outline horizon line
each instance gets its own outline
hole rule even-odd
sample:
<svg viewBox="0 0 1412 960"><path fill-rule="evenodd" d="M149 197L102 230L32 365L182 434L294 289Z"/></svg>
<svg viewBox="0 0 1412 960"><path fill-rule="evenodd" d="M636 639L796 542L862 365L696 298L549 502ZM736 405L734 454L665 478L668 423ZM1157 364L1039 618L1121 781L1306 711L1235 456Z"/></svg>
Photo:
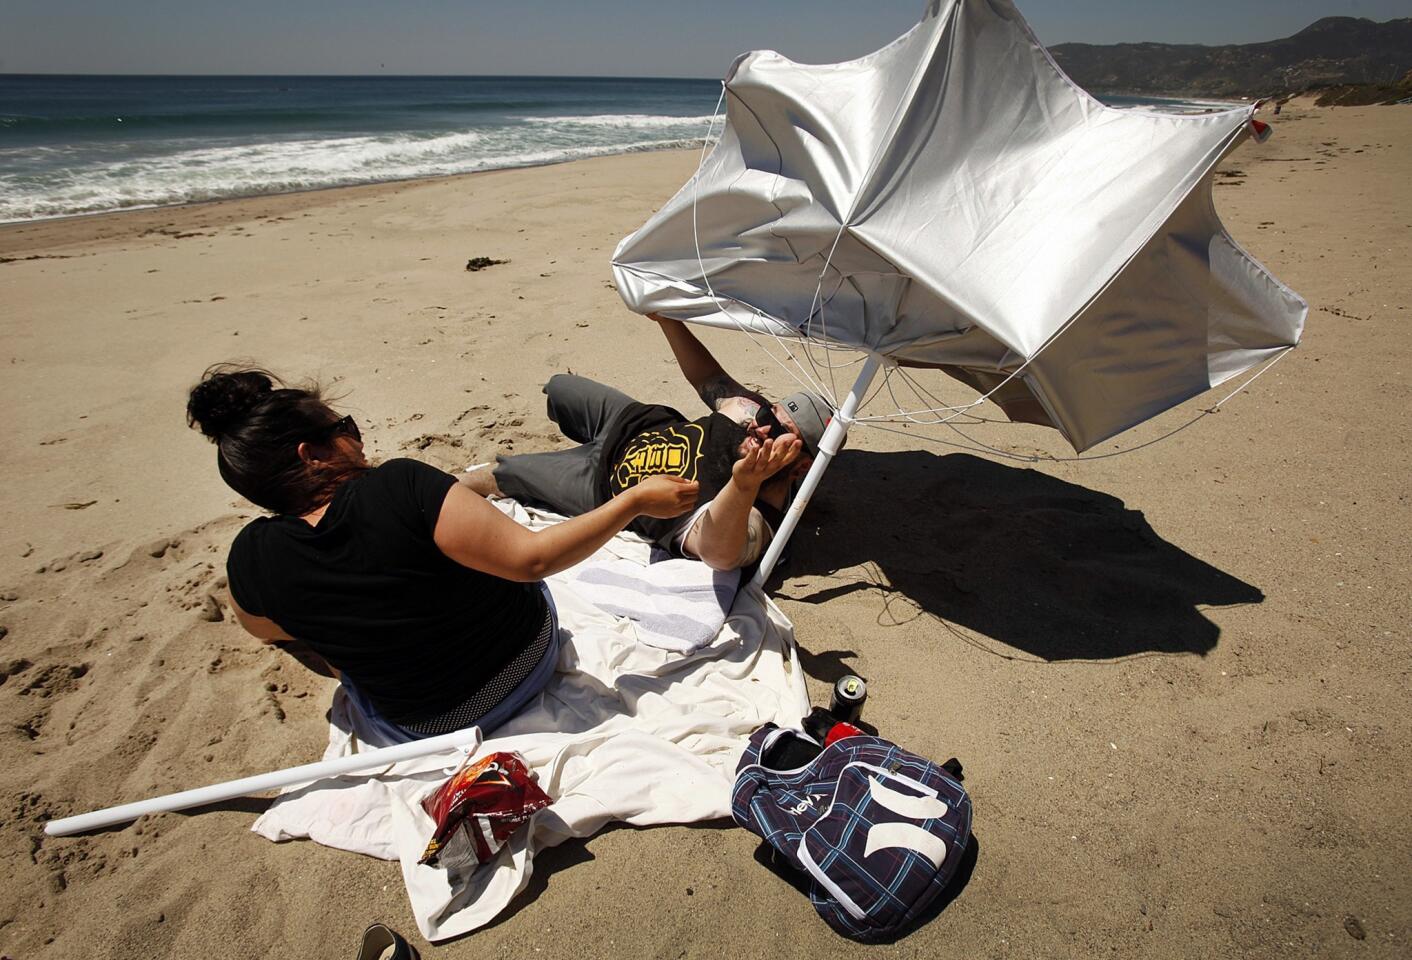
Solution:
<svg viewBox="0 0 1412 960"><path fill-rule="evenodd" d="M271 79L294 78L316 78L323 79L380 77L391 79L553 79L668 80L720 82L721 77L664 76L604 74L523 74L381 73L180 73L168 72L152 73L120 72L0 71L0 78L15 77L85 77L181 78L196 77L225 78L266 78Z"/></svg>

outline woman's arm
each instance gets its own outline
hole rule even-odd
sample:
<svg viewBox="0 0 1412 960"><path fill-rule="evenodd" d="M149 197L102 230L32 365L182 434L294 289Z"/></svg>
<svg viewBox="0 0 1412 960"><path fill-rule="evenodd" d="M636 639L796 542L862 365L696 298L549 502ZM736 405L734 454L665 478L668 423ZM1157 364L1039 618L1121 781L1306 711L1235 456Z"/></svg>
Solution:
<svg viewBox="0 0 1412 960"><path fill-rule="evenodd" d="M230 602L237 621L248 633L266 643L288 642L294 640L274 621L264 617L251 614L242 609L231 593Z"/></svg>
<svg viewBox="0 0 1412 960"><path fill-rule="evenodd" d="M686 513L696 504L698 484L668 476L652 476L592 511L538 531L527 530L460 482L449 489L433 534L436 545L446 556L467 567L512 581L533 582L573 566L588 557L639 515L668 518Z"/></svg>
<svg viewBox="0 0 1412 960"><path fill-rule="evenodd" d="M230 602L237 621L247 632L264 643L277 647L291 656L312 672L327 677L338 678L342 675L320 655L301 641L294 639L273 620L247 613L230 594Z"/></svg>
<svg viewBox="0 0 1412 960"><path fill-rule="evenodd" d="M302 641L295 640L287 642L273 641L272 645L289 655L310 671L318 675L341 680L341 671L334 667L321 655L315 651Z"/></svg>

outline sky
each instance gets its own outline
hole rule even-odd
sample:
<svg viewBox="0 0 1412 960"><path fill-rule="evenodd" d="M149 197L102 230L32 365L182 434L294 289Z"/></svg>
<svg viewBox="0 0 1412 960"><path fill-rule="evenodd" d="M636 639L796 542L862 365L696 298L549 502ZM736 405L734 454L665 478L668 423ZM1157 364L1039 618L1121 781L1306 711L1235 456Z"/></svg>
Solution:
<svg viewBox="0 0 1412 960"><path fill-rule="evenodd" d="M871 52L913 25L924 0L607 0L123 0L0 0L0 73L380 74L502 74L690 77L719 78L738 53L768 47L800 62L835 62ZM1410 0L1020 0L1018 5L1044 43L1148 41L1213 44L1254 42L1288 36L1325 15L1357 16L1380 21L1412 16Z"/></svg>

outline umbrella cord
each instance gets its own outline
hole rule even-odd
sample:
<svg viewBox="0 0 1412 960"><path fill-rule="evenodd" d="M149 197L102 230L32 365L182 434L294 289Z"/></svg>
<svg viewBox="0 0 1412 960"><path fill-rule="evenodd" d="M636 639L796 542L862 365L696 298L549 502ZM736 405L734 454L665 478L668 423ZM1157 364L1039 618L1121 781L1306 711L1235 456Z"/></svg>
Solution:
<svg viewBox="0 0 1412 960"><path fill-rule="evenodd" d="M859 362L863 357L855 357L841 364L831 363L832 355L837 349L828 340L825 306L829 298L821 296L824 280L832 266L832 261L853 213L853 206L840 219L840 225L824 258L801 336L801 350L813 372L808 371L781 335L769 327L781 323L752 305L733 301L750 310L765 322L769 337L781 347L794 369L760 341L754 332L737 318L715 292L706 271L699 235L699 186L714 132L728 89L723 81L717 104L709 121L696 172L693 176L692 219L693 240L702 284L714 305L757 345L798 384L824 397L835 412L839 409L837 385L832 372ZM856 418L856 422L875 422L902 418L919 423L945 424L983 404L1017 377L1077 318L1077 313L1030 356L991 390L967 403L906 412L897 404L897 413ZM889 128L907 102L905 95L899 99L888 122ZM931 422L916 419L919 415L947 412L951 415ZM882 155L881 144L868 165L865 182ZM821 363L813 356L813 347L823 347L829 361ZM813 317L817 309L821 328L817 338L812 335ZM920 61L908 85L909 91L922 68ZM827 389L819 371L821 366L829 372Z"/></svg>
<svg viewBox="0 0 1412 960"><path fill-rule="evenodd" d="M861 356L840 364L831 363L836 348L828 341L825 305L830 298L822 297L822 287L853 211L840 218L840 225L824 259L801 337L801 349L813 372L807 371L784 338L771 327L781 323L752 305L733 301L751 310L766 323L767 336L782 348L789 364L774 353L716 295L705 268L698 227L699 184L728 88L724 82L709 124L693 179L692 218L693 239L702 282L713 304L756 344L799 385L825 397L836 412L839 406L833 371L860 362ZM924 425L947 425L967 443L934 442L1026 462L1076 462L1109 458L1131 453L1167 439L1216 411L1237 394L1247 388L1294 348L1287 347L1229 395L1161 436L1127 448L1093 456L1061 457L1045 455L1018 455L973 439L952 422L962 416L968 417L967 423L1000 422L971 413L1023 373L1078 317L1078 312L998 384L966 404L938 404L914 411L904 411L891 386L892 374L901 368L889 364L882 381L860 408L886 388L897 412L853 418L855 423L889 432L904 433L883 427L881 423L903 421ZM903 372L902 376L920 400L923 393L934 402L940 400ZM813 356L812 347L821 345L829 361L821 363ZM820 320L820 335L816 340L810 333L816 309ZM825 389L819 366L829 371L829 389ZM905 98L900 98L888 126L904 106ZM869 165L870 173L881 154L881 147ZM948 414L938 418L922 419L926 414Z"/></svg>
<svg viewBox="0 0 1412 960"><path fill-rule="evenodd" d="M808 379L815 392L824 396L835 412L839 409L838 393L833 371L859 362L860 356L840 364L831 363L834 347L829 343L822 291L824 280L832 266L831 261L846 230L859 198L856 192L848 209L840 218L840 224L824 260L802 334L801 349L813 370L813 374L806 370L778 333L771 331L770 336L780 344L789 358ZM719 310L734 321L739 330L751 332L725 309L717 297L706 274L699 238L697 213L700 175L706 160L710 133L721 110L727 90L724 81L716 109L708 127L708 134L693 182L692 224L699 269L708 294ZM862 179L865 183L882 157L885 144L880 143ZM890 129L909 100L906 93L900 96L887 125ZM911 91L927 62L927 58L920 58L905 89ZM830 361L820 364L813 355L812 349L821 345ZM811 337L814 313L818 309L821 330L817 339ZM767 348L767 353L798 382L804 382ZM825 389L818 371L821 364L829 373L829 388ZM768 322L779 323L752 306L752 310ZM981 397L973 406L983 402Z"/></svg>
<svg viewBox="0 0 1412 960"><path fill-rule="evenodd" d="M814 313L817 308L820 325L819 341L830 360L834 349L829 342L825 307L827 301L822 298L823 283L832 265L832 259L857 210L862 188L870 181L886 150L888 139L905 107L911 102L920 78L931 60L928 56L920 56L883 129L889 133L882 136L861 177L846 210L839 218L839 227L824 259L806 319L806 334L812 331ZM833 373L837 367L831 362L825 365L829 371L830 383L836 390ZM805 355L814 366L815 360L806 340ZM939 29L934 33L933 44L945 35L945 31ZM836 400L831 397L831 401L837 410ZM840 288L844 278L840 271Z"/></svg>
<svg viewBox="0 0 1412 960"><path fill-rule="evenodd" d="M779 334L770 331L769 337L781 346L793 367L781 360L751 329L732 313L728 305L722 302L714 290L705 267L698 226L699 185L706 162L716 121L720 116L727 89L723 81L718 102L708 125L707 135L703 142L697 170L693 176L692 221L693 240L701 279L707 294L719 311L733 322L738 330L746 334L758 346L798 384L806 390L828 396L829 404L837 411L836 398L827 392L820 382L811 377ZM775 324L779 322L751 305L733 301L747 307L768 324Z"/></svg>
<svg viewBox="0 0 1412 960"><path fill-rule="evenodd" d="M1100 460L1126 455L1165 441L1210 415L1220 412L1223 405L1248 388L1295 348L1285 347L1258 371L1213 405L1202 410L1184 422L1156 437L1128 447L1105 453L1085 456L1065 457L1043 454L1019 454L983 443L968 435L953 423L946 424L967 442L959 443L923 436L920 440L979 453L987 453L1008 460L1030 463L1046 462L1073 463ZM880 431L899 434L917 439L918 435L900 429L884 426L884 420L859 420L855 423ZM927 422L920 425L936 425Z"/></svg>

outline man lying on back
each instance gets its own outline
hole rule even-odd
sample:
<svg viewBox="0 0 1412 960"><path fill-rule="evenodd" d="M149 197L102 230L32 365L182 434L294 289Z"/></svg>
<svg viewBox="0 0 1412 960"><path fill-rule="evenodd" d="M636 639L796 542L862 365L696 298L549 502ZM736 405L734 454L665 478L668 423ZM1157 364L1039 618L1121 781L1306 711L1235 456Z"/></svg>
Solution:
<svg viewBox="0 0 1412 960"><path fill-rule="evenodd" d="M808 470L830 415L828 405L812 393L795 393L776 405L733 379L682 322L650 314L663 330L683 374L712 412L695 420L665 405L641 403L615 389L575 375L557 374L544 386L549 416L578 447L565 450L500 457L495 468L471 472L462 482L484 495L505 495L570 516L588 512L652 474L664 474L699 483L698 509L684 519L662 520L642 516L628 527L679 556L698 558L719 571L748 566L759 560L786 508L792 481Z"/></svg>

